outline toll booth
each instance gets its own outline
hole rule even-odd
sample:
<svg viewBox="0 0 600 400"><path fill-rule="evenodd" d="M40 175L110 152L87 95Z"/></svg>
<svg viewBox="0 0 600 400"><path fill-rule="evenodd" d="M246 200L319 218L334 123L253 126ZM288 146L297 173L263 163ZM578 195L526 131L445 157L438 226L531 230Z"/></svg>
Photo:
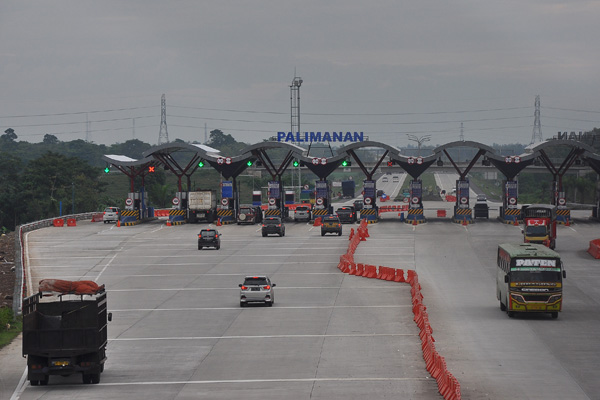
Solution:
<svg viewBox="0 0 600 400"><path fill-rule="evenodd" d="M378 208L376 204L376 182L372 180L363 180L363 207L360 211L360 219L366 219L368 223L372 223L377 221L378 217Z"/></svg>
<svg viewBox="0 0 600 400"><path fill-rule="evenodd" d="M422 181L417 179L411 181L409 185L409 199L410 199L408 212L404 222L412 224L417 223L417 224L424 223L425 221L422 199Z"/></svg>
<svg viewBox="0 0 600 400"><path fill-rule="evenodd" d="M132 192L128 193L128 196L125 201L125 209L121 210L120 220L121 224L126 226L135 224L146 217L147 211L145 207L144 191L143 190L140 192Z"/></svg>
<svg viewBox="0 0 600 400"><path fill-rule="evenodd" d="M332 213L332 210L330 198L330 191L329 182L326 180L319 180L315 182L315 204L312 211L312 219L325 216Z"/></svg>
<svg viewBox="0 0 600 400"><path fill-rule="evenodd" d="M569 223L571 218L570 213L570 208L567 207L566 198L566 193L563 191L555 191L555 204L557 204L556 211L556 219L557 223L565 225Z"/></svg>
<svg viewBox="0 0 600 400"><path fill-rule="evenodd" d="M457 223L472 223L472 210L469 203L469 196L470 188L468 180L456 180L456 192L457 196L456 203L454 207L454 216L453 221Z"/></svg>
<svg viewBox="0 0 600 400"><path fill-rule="evenodd" d="M278 181L268 181L268 190L267 195L268 201L267 208L265 212L265 216L273 216L282 217L281 212L281 183Z"/></svg>
<svg viewBox="0 0 600 400"><path fill-rule="evenodd" d="M234 213L235 207L233 189L233 181L221 181L221 196L220 205L217 211L217 217L221 223L226 224L233 223L235 219Z"/></svg>
<svg viewBox="0 0 600 400"><path fill-rule="evenodd" d="M503 203L502 207L500 211L500 217L502 221L508 224L513 224L520 219L521 211L518 205L518 181L514 180L505 180L503 183L504 188L503 193Z"/></svg>
<svg viewBox="0 0 600 400"><path fill-rule="evenodd" d="M169 223L173 225L180 225L184 223L186 219L187 203L187 192L180 191L182 192L176 192L175 196L172 200L173 208L169 210L169 214L168 219Z"/></svg>

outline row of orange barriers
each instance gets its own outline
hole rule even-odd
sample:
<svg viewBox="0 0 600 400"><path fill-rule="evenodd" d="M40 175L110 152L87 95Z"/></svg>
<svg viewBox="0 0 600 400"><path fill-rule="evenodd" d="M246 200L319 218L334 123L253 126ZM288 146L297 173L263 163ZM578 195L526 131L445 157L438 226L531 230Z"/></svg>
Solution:
<svg viewBox="0 0 600 400"><path fill-rule="evenodd" d="M58 227L63 227L65 224L65 219L61 218L55 218L53 221L53 226ZM76 226L76 219L74 218L70 218L66 219L66 225L70 227L72 226Z"/></svg>
<svg viewBox="0 0 600 400"><path fill-rule="evenodd" d="M437 382L439 392L445 400L462 400L459 381L448 371L445 360L436 350L434 344L435 340L432 335L433 331L429 322L427 311L423 303L423 296L416 271L408 270L405 278L403 269L396 269L388 267L357 263L354 260L354 254L359 243L369 237L366 219L362 220L355 234L351 227L347 252L340 256L338 267L342 272L352 275L398 282L408 282L411 286L411 293L413 308L414 320L420 331L419 335L421 339L423 356L426 364L426 369Z"/></svg>
<svg viewBox="0 0 600 400"><path fill-rule="evenodd" d="M423 356L426 363L426 369L436 381L438 385L438 390L445 400L456 400L461 399L461 394L460 385L457 379L448 371L445 360L437 351L434 344L435 340L432 335L433 331L429 322L427 311L423 303L423 296L416 271L408 270L407 282L411 285L411 292L413 307L414 320L420 330L419 336L421 337Z"/></svg>
<svg viewBox="0 0 600 400"><path fill-rule="evenodd" d="M408 211L409 207L409 205L408 204L405 204L401 205L379 206L379 213L388 212L397 212Z"/></svg>

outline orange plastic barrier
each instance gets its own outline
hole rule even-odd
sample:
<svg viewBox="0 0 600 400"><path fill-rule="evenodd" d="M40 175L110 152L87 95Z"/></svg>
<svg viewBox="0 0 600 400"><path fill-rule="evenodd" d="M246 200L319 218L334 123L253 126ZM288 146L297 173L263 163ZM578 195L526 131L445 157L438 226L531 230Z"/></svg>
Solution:
<svg viewBox="0 0 600 400"><path fill-rule="evenodd" d="M316 217L314 221L313 226L318 226L322 225L322 217Z"/></svg>
<svg viewBox="0 0 600 400"><path fill-rule="evenodd" d="M64 219L58 218L57 218L53 220L53 225L56 227L63 227L64 225Z"/></svg>
<svg viewBox="0 0 600 400"><path fill-rule="evenodd" d="M450 195L446 195L445 198L447 202L456 202L456 196Z"/></svg>
<svg viewBox="0 0 600 400"><path fill-rule="evenodd" d="M102 222L103 220L103 214L101 213L95 213L97 214L93 214L92 217L91 222Z"/></svg>
<svg viewBox="0 0 600 400"><path fill-rule="evenodd" d="M600 239L596 239L589 242L589 246L588 253L592 255L595 259L600 259Z"/></svg>
<svg viewBox="0 0 600 400"><path fill-rule="evenodd" d="M70 219L67 219L67 226L72 227L72 226L76 226L76 219L72 218L68 218Z"/></svg>

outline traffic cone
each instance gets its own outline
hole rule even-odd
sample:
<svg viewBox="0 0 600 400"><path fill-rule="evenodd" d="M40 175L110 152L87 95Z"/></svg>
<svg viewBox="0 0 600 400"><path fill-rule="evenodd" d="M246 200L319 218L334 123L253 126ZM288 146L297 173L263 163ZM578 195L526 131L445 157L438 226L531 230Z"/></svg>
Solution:
<svg viewBox="0 0 600 400"><path fill-rule="evenodd" d="M570 225L570 220L568 217L566 220L566 225L565 226L569 227Z"/></svg>
<svg viewBox="0 0 600 400"><path fill-rule="evenodd" d="M412 225L414 226L418 225L417 222L416 218L415 220L414 218L413 221Z"/></svg>
<svg viewBox="0 0 600 400"><path fill-rule="evenodd" d="M172 226L171 221L169 220L167 220L166 226Z"/></svg>
<svg viewBox="0 0 600 400"><path fill-rule="evenodd" d="M463 218L462 226L463 224L463 226L467 226L468 224L466 218Z"/></svg>
<svg viewBox="0 0 600 400"><path fill-rule="evenodd" d="M221 220L219 217L217 220L216 226L222 226L221 221Z"/></svg>
<svg viewBox="0 0 600 400"><path fill-rule="evenodd" d="M121 225L120 219L118 219L117 223L117 227L120 227Z"/></svg>
<svg viewBox="0 0 600 400"><path fill-rule="evenodd" d="M515 226L519 226L518 220L515 216L514 225Z"/></svg>

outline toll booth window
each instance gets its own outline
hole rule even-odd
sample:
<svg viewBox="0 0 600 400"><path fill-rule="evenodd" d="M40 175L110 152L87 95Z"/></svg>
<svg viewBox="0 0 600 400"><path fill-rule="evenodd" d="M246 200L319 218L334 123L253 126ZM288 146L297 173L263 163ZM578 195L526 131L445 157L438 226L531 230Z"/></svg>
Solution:
<svg viewBox="0 0 600 400"><path fill-rule="evenodd" d="M266 285L268 284L266 278L263 278L260 277L256 278L246 278L244 282L244 285Z"/></svg>

